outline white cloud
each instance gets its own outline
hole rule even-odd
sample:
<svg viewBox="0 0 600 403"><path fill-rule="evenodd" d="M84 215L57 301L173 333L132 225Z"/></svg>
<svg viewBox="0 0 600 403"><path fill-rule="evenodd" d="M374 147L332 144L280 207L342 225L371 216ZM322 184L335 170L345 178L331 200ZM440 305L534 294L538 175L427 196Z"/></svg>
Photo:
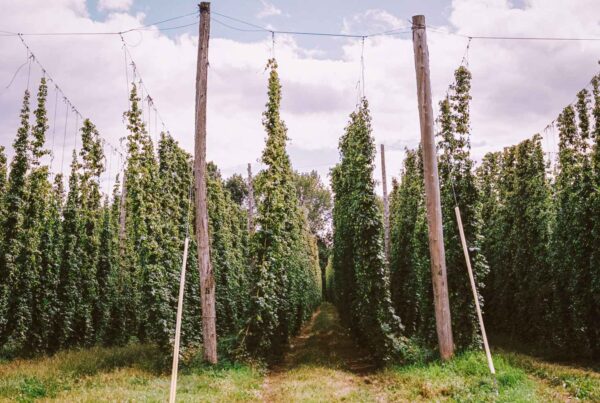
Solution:
<svg viewBox="0 0 600 403"><path fill-rule="evenodd" d="M369 34L391 30L401 29L402 30L409 28L408 20L404 20L382 9L370 9L362 13L351 16L353 17L343 19L343 33L360 34Z"/></svg>
<svg viewBox="0 0 600 403"><path fill-rule="evenodd" d="M262 7L261 9L256 15L257 18L264 18L273 16L280 15L282 14L282 10L278 8L273 4L265 0L260 0Z"/></svg>
<svg viewBox="0 0 600 403"><path fill-rule="evenodd" d="M97 7L99 11L125 11L129 10L134 0L98 0L98 5Z"/></svg>
<svg viewBox="0 0 600 403"><path fill-rule="evenodd" d="M543 129L575 95L598 70L599 42L484 41L475 39L471 44L468 61L473 74L471 111L473 153L477 159L485 153L517 142ZM359 39L340 40L341 55L332 59L302 47L291 37L278 36L276 52L283 87L282 116L289 128L291 161L302 170L318 169L323 176L336 161L338 140L357 99L356 83L360 76L361 43ZM260 156L265 136L261 121L266 98L266 76L264 66L271 53L271 38L267 35L254 43L211 37L208 104L208 157L216 162L225 175L244 171L246 162L254 163ZM104 136L114 143L127 133L121 115L127 106L123 52L119 37L88 36L84 37L25 37L32 49L82 113L96 123ZM389 175L397 175L401 169L403 145L415 146L420 141L412 42L409 35L366 39L364 48L366 92L372 113L375 142L388 144L387 169ZM600 6L596 0L581 0L574 2L531 0L521 9L513 9L503 0L455 0L450 15L450 26L445 29L468 35L573 36L600 36L597 18ZM156 30L128 33L125 40L134 45L130 50L161 113L173 135L189 152L193 149L196 36L183 35L171 40ZM84 0L58 0L41 4L36 0L11 1L0 0L3 12L0 16L0 28L13 32L116 31L144 24L143 15L112 14L103 22L92 21L87 15ZM26 55L18 37L0 37L0 145L11 146L19 122L18 116L22 94L26 85L27 69L22 69L9 89L4 89L17 68L26 61ZM428 35L434 104L442 97L464 53L468 39L429 30ZM55 140L54 171L60 171L65 108L59 103ZM396 28L394 19L368 10L370 21L379 21L381 30ZM65 168L74 142L74 120L68 120ZM50 130L48 144L52 144L54 93L50 88L49 102ZM37 83L40 71L32 67L31 88ZM113 155L110 170L114 177L119 160ZM389 14L401 22L406 18ZM551 137L545 145L553 148ZM151 134L155 133L152 115Z"/></svg>

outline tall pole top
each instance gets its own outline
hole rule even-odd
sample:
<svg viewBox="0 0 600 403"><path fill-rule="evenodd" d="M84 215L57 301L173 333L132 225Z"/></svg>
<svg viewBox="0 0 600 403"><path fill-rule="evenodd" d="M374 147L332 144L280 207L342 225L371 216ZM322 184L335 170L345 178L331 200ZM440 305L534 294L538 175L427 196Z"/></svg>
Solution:
<svg viewBox="0 0 600 403"><path fill-rule="evenodd" d="M199 5L200 12L209 12L210 10L210 2L201 2Z"/></svg>
<svg viewBox="0 0 600 403"><path fill-rule="evenodd" d="M413 30L414 29L425 28L425 16L423 15L416 15L412 17Z"/></svg>

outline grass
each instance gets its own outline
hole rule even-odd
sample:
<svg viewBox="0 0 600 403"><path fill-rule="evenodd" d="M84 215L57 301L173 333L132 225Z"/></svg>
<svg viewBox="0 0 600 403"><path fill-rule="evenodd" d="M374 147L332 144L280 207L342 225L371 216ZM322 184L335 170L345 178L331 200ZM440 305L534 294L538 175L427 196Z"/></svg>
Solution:
<svg viewBox="0 0 600 403"><path fill-rule="evenodd" d="M51 357L46 357L33 360L17 360L0 363L0 401L15 401L24 402L56 400L61 401L95 402L109 399L113 401L135 401L164 402L168 396L170 379L164 354L154 347L146 345L131 345L126 347L108 348L94 348L86 350L61 352ZM218 402L245 401L253 399L257 394L262 382L263 372L260 368L247 365L225 363L216 367L200 366L184 366L180 372L178 387L178 401L213 401Z"/></svg>
<svg viewBox="0 0 600 403"><path fill-rule="evenodd" d="M557 402L573 400L600 401L600 374L592 369L552 363L522 354L500 350L493 353L497 374L495 378L489 374L484 354L476 351L462 353L446 364L436 361L377 369L366 351L356 346L345 328L341 326L335 308L325 303L298 337L293 340L283 363L267 372L260 366L226 362L213 367L201 364L197 356L191 354L183 359L178 386L178 402L238 402L245 401L294 402L411 402L428 401L485 402ZM122 401L164 402L168 398L170 358L151 345L130 345L125 347L64 351L53 356L29 360L0 361L0 401L75 401L79 402Z"/></svg>
<svg viewBox="0 0 600 403"><path fill-rule="evenodd" d="M497 373L496 378L489 373L484 354L477 352L467 352L457 356L451 361L447 363L436 362L402 367L389 368L373 376L373 382L381 385L380 389L388 401L445 401L478 402L484 401L515 402L551 401L555 393L549 390L539 390L536 383L528 377L524 370L511 364L501 356L495 355L494 360Z"/></svg>
<svg viewBox="0 0 600 403"><path fill-rule="evenodd" d="M523 368L528 373L544 381L555 388L560 388L565 390L572 396L581 400L600 401L600 373L590 369L581 367L562 365L543 361L523 354L503 352L503 356L513 365Z"/></svg>

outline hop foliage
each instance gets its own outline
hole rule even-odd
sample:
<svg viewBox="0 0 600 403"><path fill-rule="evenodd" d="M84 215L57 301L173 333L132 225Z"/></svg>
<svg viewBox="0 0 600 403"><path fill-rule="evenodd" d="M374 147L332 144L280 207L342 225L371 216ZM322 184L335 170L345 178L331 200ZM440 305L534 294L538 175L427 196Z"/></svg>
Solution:
<svg viewBox="0 0 600 403"><path fill-rule="evenodd" d="M599 218L600 171L599 158L600 108L599 77L592 79L592 93L585 89L578 93L576 103L565 108L557 119L559 134L559 150L556 168L551 177L547 176L540 135L535 136L501 152L488 154L477 172L483 201L482 215L485 225L483 248L490 264L490 278L486 296L490 324L493 330L518 341L530 343L535 339L538 347L549 348L569 356L598 356L600 336L597 325L600 270L598 248L600 244Z"/></svg>
<svg viewBox="0 0 600 403"><path fill-rule="evenodd" d="M286 149L287 129L280 116L281 88L275 60L270 60L267 66L270 70L266 110L263 114L263 125L267 133L266 145L262 155L262 162L268 167L256 178L256 191L259 200L256 221L258 229L251 239L252 272L251 281L254 286L251 292L248 323L241 340L242 345L252 354L260 357L277 358L281 356L289 337L298 332L303 321L307 319L319 300L321 292L321 279L315 242L308 231L308 224L300 208L296 192L292 167Z"/></svg>
<svg viewBox="0 0 600 403"><path fill-rule="evenodd" d="M383 248L382 216L374 189L373 169L375 149L371 130L371 120L367 100L363 99L358 109L350 115L350 121L339 143L341 161L332 171L332 185L334 193L333 224L334 235L333 252L332 258L334 299L340 309L340 316L362 343L366 345L380 363L406 358L409 348L408 342L402 335L402 326L393 309L390 296L389 273L384 261Z"/></svg>

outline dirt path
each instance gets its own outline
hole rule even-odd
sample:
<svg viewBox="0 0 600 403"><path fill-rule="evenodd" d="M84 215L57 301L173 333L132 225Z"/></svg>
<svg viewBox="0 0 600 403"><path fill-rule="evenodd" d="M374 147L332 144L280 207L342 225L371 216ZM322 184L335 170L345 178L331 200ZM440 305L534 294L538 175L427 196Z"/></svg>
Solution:
<svg viewBox="0 0 600 403"><path fill-rule="evenodd" d="M368 374L374 370L374 366L367 352L358 347L340 323L336 309L330 304L323 304L296 338L292 340L289 352L281 365L271 370L263 385L261 396L263 401L272 402L319 401L334 401L349 400L354 401L377 400L375 391L370 388Z"/></svg>
<svg viewBox="0 0 600 403"><path fill-rule="evenodd" d="M357 346L340 322L337 311L333 305L325 303L316 312L297 337L293 339L283 362L269 372L255 395L258 401L267 402L409 402L449 401L538 402L570 402L576 400L598 401L600 394L600 378L597 372L561 365L547 363L528 356L499 351L494 352L496 367L498 372L496 382L489 376L484 355L477 351L467 352L444 364L435 361L411 366L400 366L376 369L367 352Z"/></svg>

